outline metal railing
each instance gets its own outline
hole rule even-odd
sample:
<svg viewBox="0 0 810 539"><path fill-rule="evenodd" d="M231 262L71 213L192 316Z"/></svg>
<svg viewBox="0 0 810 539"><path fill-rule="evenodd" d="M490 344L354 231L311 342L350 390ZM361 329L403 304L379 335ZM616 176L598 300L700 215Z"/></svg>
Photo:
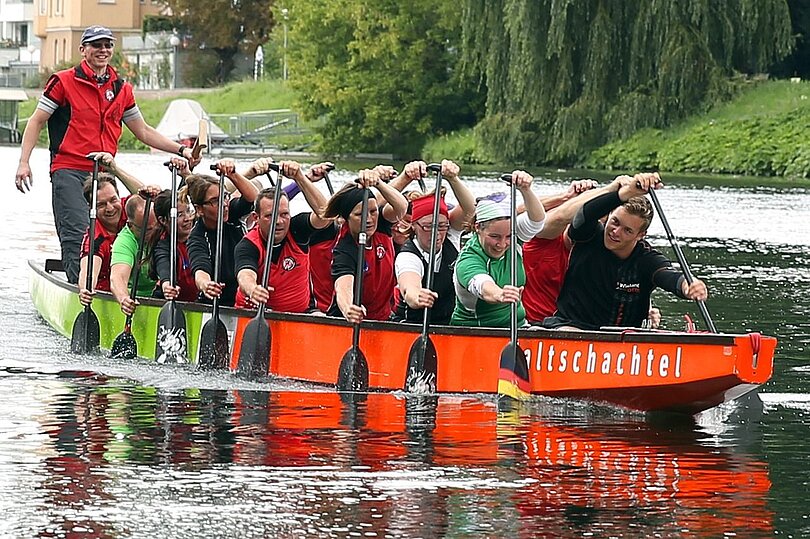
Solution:
<svg viewBox="0 0 810 539"><path fill-rule="evenodd" d="M252 143L256 144L270 142L278 136L307 134L312 131L300 123L299 114L288 109L256 111L233 114L209 114L210 119L224 131L230 137L226 143Z"/></svg>

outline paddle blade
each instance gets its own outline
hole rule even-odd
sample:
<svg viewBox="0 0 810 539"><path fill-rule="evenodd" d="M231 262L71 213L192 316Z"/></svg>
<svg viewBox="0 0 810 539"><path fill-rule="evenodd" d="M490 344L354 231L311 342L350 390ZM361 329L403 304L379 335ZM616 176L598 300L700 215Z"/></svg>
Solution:
<svg viewBox="0 0 810 539"><path fill-rule="evenodd" d="M109 357L113 359L132 359L136 358L138 349L137 342L131 332L127 329L116 337L112 345Z"/></svg>
<svg viewBox="0 0 810 539"><path fill-rule="evenodd" d="M504 347L501 354L498 387L498 392L499 396L503 396L510 397L517 400L527 400L531 395L531 389L525 353L516 343L511 342Z"/></svg>
<svg viewBox="0 0 810 539"><path fill-rule="evenodd" d="M340 363L336 388L340 392L364 392L368 390L369 384L369 374L367 361L361 350L357 347L353 346L343 356Z"/></svg>
<svg viewBox="0 0 810 539"><path fill-rule="evenodd" d="M204 119L200 119L198 125L198 136L192 148L192 157L195 159L199 158L200 154L207 148L209 143L208 136L208 121Z"/></svg>
<svg viewBox="0 0 810 539"><path fill-rule="evenodd" d="M256 317L251 320L246 327L243 336L236 371L237 375L249 378L255 378L267 376L269 368L269 362L271 342L271 335L267 321L263 318Z"/></svg>
<svg viewBox="0 0 810 539"><path fill-rule="evenodd" d="M185 315L173 300L164 304L159 314L155 356L158 363L187 363L187 339Z"/></svg>
<svg viewBox="0 0 810 539"><path fill-rule="evenodd" d="M224 369L228 367L229 351L229 341L227 331L222 321L218 318L211 318L202 327L200 338L200 351L198 368L202 370Z"/></svg>
<svg viewBox="0 0 810 539"><path fill-rule="evenodd" d="M84 309L77 317L74 323L72 332L70 349L72 353L81 354L96 352L99 347L99 339L100 331L98 318L91 309Z"/></svg>
<svg viewBox="0 0 810 539"><path fill-rule="evenodd" d="M407 373L404 388L406 392L421 394L432 394L436 392L437 365L437 356L435 347L429 335L424 336L420 335L412 345L409 351Z"/></svg>

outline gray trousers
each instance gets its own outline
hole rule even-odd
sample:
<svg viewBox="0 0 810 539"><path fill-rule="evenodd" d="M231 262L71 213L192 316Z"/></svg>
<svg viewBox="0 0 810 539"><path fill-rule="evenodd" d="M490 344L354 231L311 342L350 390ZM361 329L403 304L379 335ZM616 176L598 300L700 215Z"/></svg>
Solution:
<svg viewBox="0 0 810 539"><path fill-rule="evenodd" d="M54 171L51 175L52 189L52 205L55 224L61 247L62 261L69 283L78 283L81 242L89 224L89 206L83 195L83 182L91 175L86 171L61 169Z"/></svg>

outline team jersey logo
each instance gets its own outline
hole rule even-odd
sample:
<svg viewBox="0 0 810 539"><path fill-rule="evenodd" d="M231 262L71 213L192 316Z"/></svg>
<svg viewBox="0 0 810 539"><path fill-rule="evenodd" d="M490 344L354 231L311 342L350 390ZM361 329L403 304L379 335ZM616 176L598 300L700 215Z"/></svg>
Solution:
<svg viewBox="0 0 810 539"><path fill-rule="evenodd" d="M284 258L282 262L282 266L283 270L288 271L290 271L296 267L296 263L293 257L289 256Z"/></svg>
<svg viewBox="0 0 810 539"><path fill-rule="evenodd" d="M376 256L378 259L382 259L385 257L386 251L385 247L381 245L378 245L376 249Z"/></svg>
<svg viewBox="0 0 810 539"><path fill-rule="evenodd" d="M112 101L114 97L114 93L113 93L112 89L107 89L105 93L105 96L108 101Z"/></svg>

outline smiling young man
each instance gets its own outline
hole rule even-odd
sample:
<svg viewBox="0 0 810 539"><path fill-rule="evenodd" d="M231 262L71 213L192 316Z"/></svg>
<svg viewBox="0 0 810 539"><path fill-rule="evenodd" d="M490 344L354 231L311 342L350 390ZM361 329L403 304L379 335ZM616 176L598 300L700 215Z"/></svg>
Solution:
<svg viewBox="0 0 810 539"><path fill-rule="evenodd" d="M72 68L54 73L48 81L35 111L27 123L22 139L20 160L14 180L17 188L22 194L31 188L33 181L29 160L42 129L47 123L49 135L51 159L50 170L54 219L61 246L63 263L69 282L77 283L79 271L79 256L82 237L89 223L88 205L82 194L82 186L87 175L92 169L92 162L85 157L92 152L108 152L115 156L124 123L141 142L154 148L179 155L191 160L191 150L163 136L145 122L135 101L132 85L121 78L109 64L115 44L115 38L110 30L102 26L92 26L84 29L79 49L83 62Z"/></svg>
<svg viewBox="0 0 810 539"><path fill-rule="evenodd" d="M603 326L640 327L649 312L650 296L655 287L659 287L685 299L705 300L708 294L704 283L697 279L689 286L681 272L674 269L668 259L649 245L644 238L653 217L653 208L645 195L649 189L659 187L660 179L657 173L622 177L620 190L608 192L589 201L580 208L567 232L574 243L564 283L557 302L557 312L543 321L545 327L595 330ZM604 225L599 221L607 213L607 219Z"/></svg>

